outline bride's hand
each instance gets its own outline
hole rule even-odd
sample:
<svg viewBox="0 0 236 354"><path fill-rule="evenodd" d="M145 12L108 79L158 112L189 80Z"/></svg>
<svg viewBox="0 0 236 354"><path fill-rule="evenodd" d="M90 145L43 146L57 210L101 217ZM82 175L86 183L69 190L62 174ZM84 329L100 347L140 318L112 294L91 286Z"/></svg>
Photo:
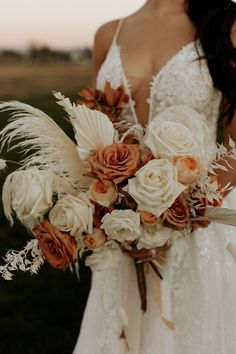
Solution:
<svg viewBox="0 0 236 354"><path fill-rule="evenodd" d="M163 245L165 246L148 249L140 249L134 248L130 250L126 249L123 249L125 253L126 253L137 261L144 262L152 261L153 260L160 256L164 255L166 252L170 247L169 245Z"/></svg>

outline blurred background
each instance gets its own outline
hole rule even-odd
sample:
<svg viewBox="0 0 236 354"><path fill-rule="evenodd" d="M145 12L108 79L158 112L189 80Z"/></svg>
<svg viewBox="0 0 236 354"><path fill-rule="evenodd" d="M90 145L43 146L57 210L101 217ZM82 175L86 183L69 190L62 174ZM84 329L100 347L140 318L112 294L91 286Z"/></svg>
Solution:
<svg viewBox="0 0 236 354"><path fill-rule="evenodd" d="M51 92L53 90L62 92L73 100L77 98L79 89L91 84L91 59L93 38L96 30L101 24L113 19L125 16L139 8L146 0L85 0L42 0L38 1L26 0L0 0L1 10L0 53L0 101L13 99L23 101L41 109L53 117L56 121L68 134L72 135L71 128L64 118L62 110L56 104ZM90 273L88 269L81 269L81 277L80 281L68 271L62 272L56 271L44 265L37 276L17 272L13 281L7 281L0 279L0 354L71 354L76 341L90 285ZM3 257L8 249L22 249L29 238L25 229L17 222L11 229L9 223L5 220L1 205L0 212L0 264L4 264ZM12 164L9 164L6 170L0 176L1 187L7 174L16 167ZM7 123L7 114L0 113L0 129ZM15 151L6 155L9 160L17 161L20 157Z"/></svg>

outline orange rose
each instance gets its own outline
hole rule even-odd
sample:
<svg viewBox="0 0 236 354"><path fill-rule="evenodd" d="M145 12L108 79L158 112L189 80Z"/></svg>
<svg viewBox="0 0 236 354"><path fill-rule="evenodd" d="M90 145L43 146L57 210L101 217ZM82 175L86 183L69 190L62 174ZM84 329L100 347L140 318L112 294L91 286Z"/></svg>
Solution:
<svg viewBox="0 0 236 354"><path fill-rule="evenodd" d="M103 206L108 207L115 202L118 196L118 194L117 187L110 181L103 181L95 180L91 185L89 191L89 195L90 199Z"/></svg>
<svg viewBox="0 0 236 354"><path fill-rule="evenodd" d="M90 235L86 235L84 238L84 242L86 246L90 249L94 249L102 245L106 242L107 238L103 230L102 230L98 228L94 228L93 232L94 233Z"/></svg>
<svg viewBox="0 0 236 354"><path fill-rule="evenodd" d="M141 221L145 224L157 224L155 223L159 222L160 218L157 216L149 212L145 211L139 211Z"/></svg>
<svg viewBox="0 0 236 354"><path fill-rule="evenodd" d="M89 159L92 169L92 173L102 180L112 180L116 185L122 182L126 179L130 177L138 170L140 166L141 156L140 150L138 145L118 144L114 144L98 149Z"/></svg>
<svg viewBox="0 0 236 354"><path fill-rule="evenodd" d="M189 219L189 212L185 199L181 194L172 205L170 208L165 211L162 217L164 223L169 225L178 229L183 229L188 225Z"/></svg>
<svg viewBox="0 0 236 354"><path fill-rule="evenodd" d="M67 233L62 233L56 228L47 220L43 220L42 224L37 225L33 230L39 242L39 245L46 259L50 265L54 268L61 269L65 269L68 265L76 260L77 256L77 243L75 239Z"/></svg>
<svg viewBox="0 0 236 354"><path fill-rule="evenodd" d="M173 159L173 163L178 169L178 179L180 183L187 184L191 184L197 180L201 174L202 173L202 169L199 161L196 159L190 156L183 156L185 157L178 156L180 157L176 157Z"/></svg>

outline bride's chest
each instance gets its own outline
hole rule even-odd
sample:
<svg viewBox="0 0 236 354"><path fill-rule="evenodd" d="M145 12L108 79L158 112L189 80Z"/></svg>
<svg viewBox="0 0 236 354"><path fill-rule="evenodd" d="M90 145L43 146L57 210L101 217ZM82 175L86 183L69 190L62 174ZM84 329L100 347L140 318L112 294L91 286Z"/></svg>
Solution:
<svg viewBox="0 0 236 354"><path fill-rule="evenodd" d="M198 60L199 56L203 54L200 45L198 45L198 53L194 42L191 42L180 50L177 54L173 56L153 78L149 84L149 95L145 97L140 97L139 100L143 99L149 104L148 123L154 118L154 116L172 105L187 105L199 112L205 115L208 119L216 120L221 99L221 94L215 89L205 60ZM137 123L137 119L136 106L141 102L135 102L132 93L137 84L132 88L123 67L119 48L114 41L99 72L97 79L97 88L102 90L106 81L109 81L114 88L123 85L130 97L130 102L124 113L124 118L132 122Z"/></svg>

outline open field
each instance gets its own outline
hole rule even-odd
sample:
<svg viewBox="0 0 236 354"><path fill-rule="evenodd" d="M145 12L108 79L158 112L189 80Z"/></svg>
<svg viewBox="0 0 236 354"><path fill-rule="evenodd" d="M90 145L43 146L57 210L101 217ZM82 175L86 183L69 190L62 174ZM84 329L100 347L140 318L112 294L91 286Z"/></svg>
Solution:
<svg viewBox="0 0 236 354"><path fill-rule="evenodd" d="M36 64L0 64L0 99L8 99L10 98L25 99L42 96L49 95L52 90L56 91L71 92L78 92L78 88L86 86L90 81L90 63L85 62L80 65L64 64L46 64L42 65Z"/></svg>
<svg viewBox="0 0 236 354"><path fill-rule="evenodd" d="M71 354L77 338L90 284L90 273L88 269L83 269L80 282L68 271L63 272L52 270L49 266L44 266L37 277L18 272L13 281L9 282L0 279L0 354ZM43 110L55 119L58 123L68 134L72 135L72 130L68 122L63 119L65 114L61 108L55 104L55 100L50 91L55 90L61 91L73 99L76 99L79 89L90 84L90 66L89 63L80 66L70 65L46 65L42 66L36 65L0 65L0 100L9 100L14 99L21 100ZM0 257L4 256L7 249L22 249L29 238L25 229L18 223L11 229L0 207ZM0 175L1 187L7 173L13 169L14 164L9 164L7 170ZM6 124L7 114L0 114L0 129ZM20 159L16 152L10 152L7 157L14 161ZM1 259L0 264L4 264Z"/></svg>

